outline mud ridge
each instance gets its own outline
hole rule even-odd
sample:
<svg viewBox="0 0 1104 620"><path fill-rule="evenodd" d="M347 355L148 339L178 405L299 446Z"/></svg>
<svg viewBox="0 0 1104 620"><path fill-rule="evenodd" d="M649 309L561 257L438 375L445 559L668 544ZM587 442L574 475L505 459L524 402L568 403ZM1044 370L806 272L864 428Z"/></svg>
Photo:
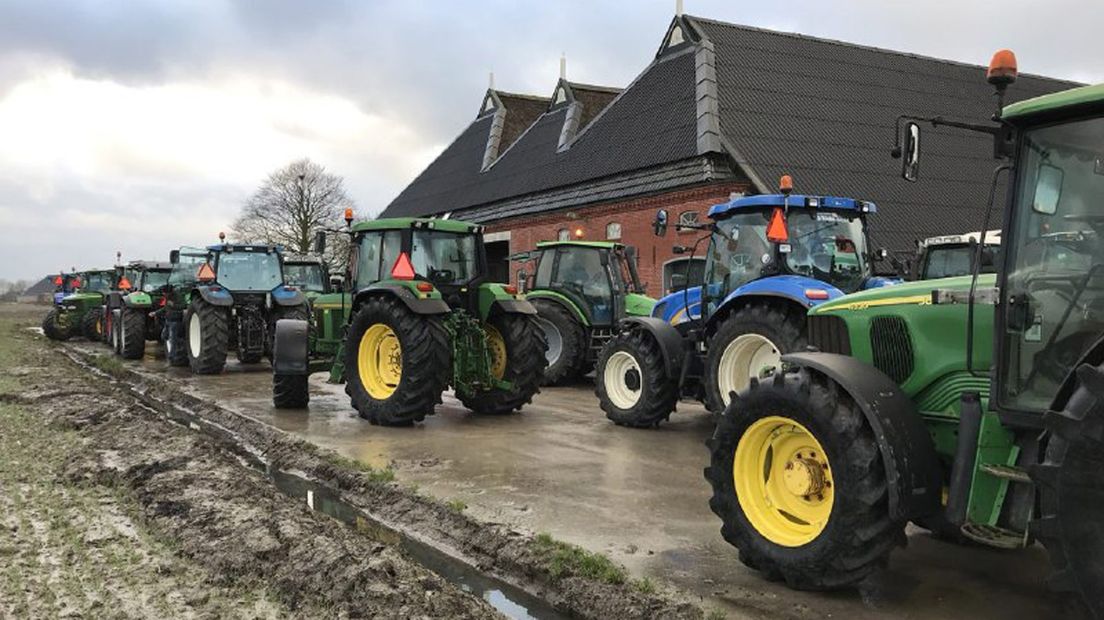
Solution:
<svg viewBox="0 0 1104 620"><path fill-rule="evenodd" d="M120 382L144 403L171 417L183 413L200 418L217 435L222 435L221 447L246 456L260 457L273 468L296 472L337 492L344 501L405 536L421 541L548 602L557 609L578 618L665 618L703 618L703 612L696 604L665 592L643 593L628 583L612 584L568 573L553 576L547 555L541 553L532 536L498 525L483 523L396 483L373 480L371 474L344 463L342 457L294 437L274 427L185 392L168 379L156 378L124 367L111 378ZM68 345L64 348L74 361L89 370L94 355Z"/></svg>

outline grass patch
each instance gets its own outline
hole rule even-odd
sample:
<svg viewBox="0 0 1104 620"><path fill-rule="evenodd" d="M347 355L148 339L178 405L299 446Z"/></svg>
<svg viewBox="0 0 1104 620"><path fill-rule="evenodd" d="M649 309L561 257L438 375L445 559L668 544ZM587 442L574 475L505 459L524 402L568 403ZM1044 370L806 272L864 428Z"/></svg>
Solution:
<svg viewBox="0 0 1104 620"><path fill-rule="evenodd" d="M374 467L369 464L334 453L329 457L333 462L339 466L368 474L368 479L374 482L385 483L394 481L395 477L394 470L389 467L385 468L378 468Z"/></svg>
<svg viewBox="0 0 1104 620"><path fill-rule="evenodd" d="M626 583L627 573L624 568L616 564L604 555L587 551L577 546L564 542L555 540L550 534L541 533L534 539L533 547L546 563L550 574L555 578L566 576L578 576L597 580L606 583L618 585Z"/></svg>
<svg viewBox="0 0 1104 620"><path fill-rule="evenodd" d="M645 577L640 579L633 580L631 583L632 587L638 591L645 594L654 594L657 588L654 582L649 578Z"/></svg>
<svg viewBox="0 0 1104 620"><path fill-rule="evenodd" d="M447 507L454 512L458 513L462 513L468 506L463 500L457 499L453 499L446 502Z"/></svg>
<svg viewBox="0 0 1104 620"><path fill-rule="evenodd" d="M109 375L116 377L121 377L124 373L124 366L121 360L117 356L101 355L95 355L91 361L92 365Z"/></svg>
<svg viewBox="0 0 1104 620"><path fill-rule="evenodd" d="M728 616L726 613L718 609L712 609L707 612L706 616L706 620L726 620Z"/></svg>

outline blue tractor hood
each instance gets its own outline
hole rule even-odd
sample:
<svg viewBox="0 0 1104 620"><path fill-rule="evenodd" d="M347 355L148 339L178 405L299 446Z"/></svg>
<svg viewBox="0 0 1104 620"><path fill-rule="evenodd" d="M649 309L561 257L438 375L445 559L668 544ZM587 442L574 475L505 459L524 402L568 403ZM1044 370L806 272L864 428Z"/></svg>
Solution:
<svg viewBox="0 0 1104 620"><path fill-rule="evenodd" d="M717 307L730 303L734 298L747 296L778 297L789 299L809 308L844 295L841 290L825 283L805 276L795 275L778 275L755 280L743 285L726 295L722 303L718 303ZM701 317L701 287L693 287L683 291L677 291L661 298L654 307L652 316L674 325L678 324L691 318L696 319ZM720 293L720 284L710 284L711 299Z"/></svg>

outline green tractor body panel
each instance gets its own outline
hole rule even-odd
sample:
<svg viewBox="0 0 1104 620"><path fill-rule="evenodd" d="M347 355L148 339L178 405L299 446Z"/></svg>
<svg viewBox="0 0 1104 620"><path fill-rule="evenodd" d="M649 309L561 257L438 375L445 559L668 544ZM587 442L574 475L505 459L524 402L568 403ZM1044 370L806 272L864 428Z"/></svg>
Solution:
<svg viewBox="0 0 1104 620"><path fill-rule="evenodd" d="M507 292L507 286L516 291L512 286L502 283L483 283L479 285L477 294L478 304L478 319L485 321L489 318L494 308L495 304L508 304L518 301L526 301L526 296L521 294Z"/></svg>
<svg viewBox="0 0 1104 620"><path fill-rule="evenodd" d="M385 218L360 222L352 226L351 233L370 231L406 229L424 226L426 229L454 233L474 233L482 230L482 226L456 220L431 219L426 218Z"/></svg>
<svg viewBox="0 0 1104 620"><path fill-rule="evenodd" d="M846 295L818 306L809 311L809 325L814 345L824 352L848 354L882 371L899 385L924 418L946 472L950 471L956 448L961 393L974 391L980 395L984 413L976 460L973 489L968 506L968 516L972 522L995 526L1009 481L986 475L981 465L1013 465L1019 453L1013 434L1002 427L995 413L987 411L990 383L989 372L992 362L993 305L974 305L972 364L968 364L967 335L969 303L933 303L933 291L958 294L961 300L969 293L972 277L961 277L913 282ZM993 274L983 274L978 277L977 290L993 289L997 277ZM841 335L845 335L846 346L841 345Z"/></svg>
<svg viewBox="0 0 1104 620"><path fill-rule="evenodd" d="M650 316L656 303L655 299L642 294L634 293L628 293L625 298L625 314L628 316Z"/></svg>
<svg viewBox="0 0 1104 620"><path fill-rule="evenodd" d="M590 321L574 301L562 294L552 290L542 289L527 291L526 296L529 300L546 299L554 300L568 308L580 323L586 327L590 327Z"/></svg>
<svg viewBox="0 0 1104 620"><path fill-rule="evenodd" d="M1022 101L1006 106L1003 110L1001 116L1002 120L1019 123L1034 115L1052 112L1065 112L1071 108L1096 104L1104 102L1104 84L1095 84L1045 95Z"/></svg>

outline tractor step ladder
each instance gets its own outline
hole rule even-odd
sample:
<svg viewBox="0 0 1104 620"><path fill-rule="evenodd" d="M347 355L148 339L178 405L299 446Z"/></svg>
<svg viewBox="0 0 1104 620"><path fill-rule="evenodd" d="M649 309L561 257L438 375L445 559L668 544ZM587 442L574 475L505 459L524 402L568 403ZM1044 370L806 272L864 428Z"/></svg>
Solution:
<svg viewBox="0 0 1104 620"><path fill-rule="evenodd" d="M1026 470L1020 467L989 463L985 463L980 465L979 469L983 472L996 478L1018 483L1022 483L1031 484L1032 482Z"/></svg>
<svg viewBox="0 0 1104 620"><path fill-rule="evenodd" d="M1026 546L1028 539L1026 532L1018 532L997 526L968 522L960 528L962 535L971 540L980 544L1005 549L1018 549Z"/></svg>

